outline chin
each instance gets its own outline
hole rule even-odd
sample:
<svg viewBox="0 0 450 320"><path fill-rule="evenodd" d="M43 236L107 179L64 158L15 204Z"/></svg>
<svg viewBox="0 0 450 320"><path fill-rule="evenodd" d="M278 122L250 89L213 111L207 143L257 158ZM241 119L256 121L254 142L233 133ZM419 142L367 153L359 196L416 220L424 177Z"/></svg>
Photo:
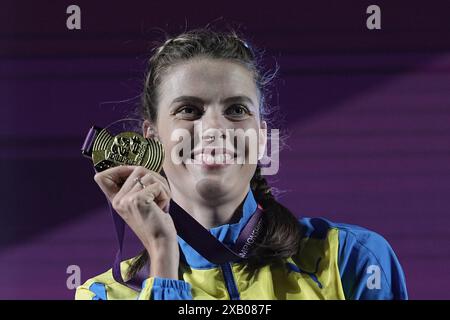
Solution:
<svg viewBox="0 0 450 320"><path fill-rule="evenodd" d="M229 194L231 189L228 185L224 183L222 179L212 178L205 177L196 183L196 190L202 198L211 200L215 199L219 199Z"/></svg>

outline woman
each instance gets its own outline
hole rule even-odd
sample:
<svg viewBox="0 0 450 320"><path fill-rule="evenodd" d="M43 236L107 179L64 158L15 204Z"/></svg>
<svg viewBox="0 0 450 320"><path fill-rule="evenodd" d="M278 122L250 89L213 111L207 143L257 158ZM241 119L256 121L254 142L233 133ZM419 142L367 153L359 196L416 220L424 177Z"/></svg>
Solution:
<svg viewBox="0 0 450 320"><path fill-rule="evenodd" d="M245 142L242 153L235 148L240 137L230 140L227 130L253 130L258 133L267 128L265 97L269 77L261 71L253 50L233 32L221 33L204 28L187 32L168 40L156 50L149 63L142 102L143 135L162 141L166 155L171 155L177 143L170 135L181 128L192 135L192 153L181 155L183 162L177 165L172 157L166 156L163 165L163 176L142 167L122 166L109 169L95 175L95 180L119 214L142 242L145 249L142 254L121 264L123 275L130 279L143 268L149 268L148 278L142 283L142 289L133 289L115 281L111 270L89 280L77 289L76 299L373 299L407 299L403 270L389 244L378 234L356 226L334 223L324 219L312 218L297 218L286 208L276 201L257 164L249 161L251 145ZM262 228L246 260L217 265L206 259L180 237L168 212L171 199L182 208L220 241L228 246L233 246L239 233L257 210L258 205L263 209ZM259 133L256 140L258 160L265 147L267 138ZM219 144L232 147L219 148ZM199 122L203 129L198 133Z"/></svg>

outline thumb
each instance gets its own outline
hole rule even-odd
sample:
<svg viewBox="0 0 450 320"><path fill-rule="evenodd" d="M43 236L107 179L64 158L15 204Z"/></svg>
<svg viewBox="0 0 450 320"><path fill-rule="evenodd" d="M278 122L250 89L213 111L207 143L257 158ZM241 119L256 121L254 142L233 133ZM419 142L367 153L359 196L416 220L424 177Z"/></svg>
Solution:
<svg viewBox="0 0 450 320"><path fill-rule="evenodd" d="M95 182L99 185L100 189L104 192L108 199L111 201L120 190L124 181L126 180L126 176L127 178L135 168L131 166L119 166L117 167L113 167L101 172L95 174L94 178Z"/></svg>

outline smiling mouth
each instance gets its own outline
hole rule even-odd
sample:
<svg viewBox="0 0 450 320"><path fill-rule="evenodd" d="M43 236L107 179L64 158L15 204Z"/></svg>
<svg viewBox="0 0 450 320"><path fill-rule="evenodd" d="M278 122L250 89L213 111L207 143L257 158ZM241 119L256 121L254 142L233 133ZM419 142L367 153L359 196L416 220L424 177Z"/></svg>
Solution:
<svg viewBox="0 0 450 320"><path fill-rule="evenodd" d="M222 154L211 155L211 154L200 153L196 155L193 157L194 162L198 162L200 164L210 165L219 164L231 164L233 157L229 154L226 153Z"/></svg>
<svg viewBox="0 0 450 320"><path fill-rule="evenodd" d="M194 150L191 154L190 158L186 159L185 163L188 164L200 165L209 168L216 168L228 166L228 165L237 163L237 153L233 151L225 149L219 148L206 148L199 150Z"/></svg>

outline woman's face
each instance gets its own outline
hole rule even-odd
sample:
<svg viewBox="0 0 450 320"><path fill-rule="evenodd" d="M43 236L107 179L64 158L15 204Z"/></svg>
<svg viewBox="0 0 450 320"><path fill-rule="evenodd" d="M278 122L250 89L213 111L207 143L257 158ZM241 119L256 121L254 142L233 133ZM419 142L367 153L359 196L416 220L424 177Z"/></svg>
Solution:
<svg viewBox="0 0 450 320"><path fill-rule="evenodd" d="M243 66L232 61L204 58L197 58L176 65L168 69L162 78L158 93L158 117L156 123L156 130L160 140L164 146L166 155L163 166L164 171L169 181L174 197L181 196L193 200L219 203L240 196L245 193L256 168L257 153L263 151L266 142L265 135L258 129L266 129L266 122L260 121L259 106L259 96L252 73ZM173 154L179 155L180 144L180 140L171 138L174 132L190 133L183 139L188 139L189 151L182 151L182 160L179 164L180 158L174 159Z"/></svg>

